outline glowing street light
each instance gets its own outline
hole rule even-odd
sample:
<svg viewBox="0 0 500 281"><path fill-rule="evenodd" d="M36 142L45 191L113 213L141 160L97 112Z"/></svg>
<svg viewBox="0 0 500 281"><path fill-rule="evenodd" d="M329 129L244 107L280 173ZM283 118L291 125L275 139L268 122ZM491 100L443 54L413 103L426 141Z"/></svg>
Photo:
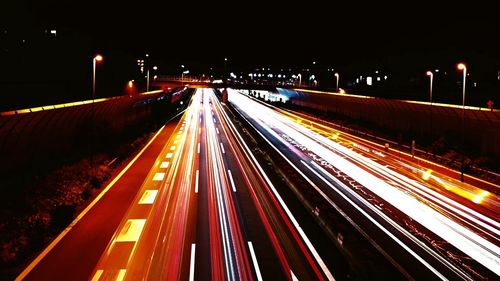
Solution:
<svg viewBox="0 0 500 281"><path fill-rule="evenodd" d="M101 62L103 60L103 56L98 54L93 59L93 77L92 81L93 87L93 92L92 97L94 103L95 95L95 84L96 68L96 64L97 62Z"/></svg>
<svg viewBox="0 0 500 281"><path fill-rule="evenodd" d="M430 102L432 106L432 99L433 83L433 73L432 71L428 71L427 70L426 75L430 77Z"/></svg>
<svg viewBox="0 0 500 281"><path fill-rule="evenodd" d="M336 73L334 75L336 78L336 92L338 92L339 88L339 75L340 74Z"/></svg>
<svg viewBox="0 0 500 281"><path fill-rule="evenodd" d="M463 71L462 100L462 151L463 149L462 153L461 174L461 180L463 183L464 179L464 160L465 156L464 155L465 151L464 144L465 124L465 98L466 84L467 68L465 64L460 62L457 66L458 69Z"/></svg>
<svg viewBox="0 0 500 281"><path fill-rule="evenodd" d="M93 66L92 87L92 121L94 125L94 130L95 128L95 104L94 106L95 98L95 89L96 66L97 62L101 62L103 60L103 56L99 54L97 54L93 59ZM92 151L91 155L90 160L91 171L95 174L93 160L94 140L94 136L95 130L91 135L91 141Z"/></svg>
<svg viewBox="0 0 500 281"><path fill-rule="evenodd" d="M301 85L301 76L300 72L297 76L299 79L299 88Z"/></svg>

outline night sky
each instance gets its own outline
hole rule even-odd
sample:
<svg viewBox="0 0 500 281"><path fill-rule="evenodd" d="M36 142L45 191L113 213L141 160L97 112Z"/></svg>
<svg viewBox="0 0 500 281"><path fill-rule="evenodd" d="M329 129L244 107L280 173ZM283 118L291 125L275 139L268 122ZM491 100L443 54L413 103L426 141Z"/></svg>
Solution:
<svg viewBox="0 0 500 281"><path fill-rule="evenodd" d="M490 64L492 68L499 66L500 40L499 22L488 11L494 12L495 8L469 3L465 6L457 2L448 5L431 2L414 2L402 1L399 5L378 3L366 4L359 1L342 2L326 1L316 3L312 1L289 2L254 1L219 3L208 1L197 3L189 1L137 1L132 5L122 1L117 4L111 4L106 1L71 1L49 0L32 2L13 1L7 9L1 9L2 17L11 27L46 26L65 28L85 34L98 42L96 46L105 50L122 50L135 55L149 53L159 59L177 64L185 62L213 65L228 57L233 66L258 66L267 64L273 66L310 65L313 60L326 67L370 66L384 64L395 68L406 67L422 67L435 64L453 64L461 58Z"/></svg>

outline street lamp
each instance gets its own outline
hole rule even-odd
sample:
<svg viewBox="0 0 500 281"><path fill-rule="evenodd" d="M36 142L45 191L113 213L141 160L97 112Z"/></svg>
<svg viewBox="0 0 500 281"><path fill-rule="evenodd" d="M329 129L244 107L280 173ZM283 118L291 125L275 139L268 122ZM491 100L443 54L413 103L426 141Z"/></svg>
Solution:
<svg viewBox="0 0 500 281"><path fill-rule="evenodd" d="M297 76L299 79L299 88L301 85L301 76L300 72Z"/></svg>
<svg viewBox="0 0 500 281"><path fill-rule="evenodd" d="M340 74L336 73L333 75L336 76L336 92L338 92L339 86L339 75Z"/></svg>
<svg viewBox="0 0 500 281"><path fill-rule="evenodd" d="M226 82L227 68L227 62L228 60L226 56L224 59L224 72L223 79L224 77L224 82Z"/></svg>
<svg viewBox="0 0 500 281"><path fill-rule="evenodd" d="M93 87L93 92L92 97L94 103L95 95L95 82L96 64L97 62L101 62L103 59L102 55L97 54L93 59L93 77L92 81Z"/></svg>
<svg viewBox="0 0 500 281"><path fill-rule="evenodd" d="M464 182L464 161L465 155L464 157L465 151L464 144L465 124L465 98L466 84L467 68L465 64L460 62L457 66L458 69L463 71L462 100L462 153L461 174L461 181Z"/></svg>
<svg viewBox="0 0 500 281"><path fill-rule="evenodd" d="M184 77L183 79L184 75L185 74L189 74L189 70L185 70L187 71L183 71L181 75L182 86L184 86Z"/></svg>
<svg viewBox="0 0 500 281"><path fill-rule="evenodd" d="M99 54L97 54L93 59L93 66L92 87L92 123L94 126L94 131L91 135L91 146L92 150L90 162L91 170L94 174L95 175L93 160L93 154L95 127L95 108L94 104L95 98L95 86L96 66L97 62L101 62L103 60L103 56Z"/></svg>
<svg viewBox="0 0 500 281"><path fill-rule="evenodd" d="M430 77L430 102L432 106L432 99L433 83L433 73L432 71L428 71L427 70L426 75Z"/></svg>
<svg viewBox="0 0 500 281"><path fill-rule="evenodd" d="M148 67L147 72L147 79L146 92L149 92L150 78L150 73L149 73L150 71ZM155 71L159 68L157 66L153 66L153 70Z"/></svg>

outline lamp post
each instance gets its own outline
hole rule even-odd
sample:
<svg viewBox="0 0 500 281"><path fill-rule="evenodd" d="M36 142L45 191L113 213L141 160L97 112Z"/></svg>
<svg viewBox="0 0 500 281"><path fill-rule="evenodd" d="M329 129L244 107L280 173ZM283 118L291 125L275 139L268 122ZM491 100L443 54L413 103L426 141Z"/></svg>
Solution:
<svg viewBox="0 0 500 281"><path fill-rule="evenodd" d="M299 79L299 88L301 85L301 76L300 72L297 76Z"/></svg>
<svg viewBox="0 0 500 281"><path fill-rule="evenodd" d="M338 92L339 88L339 75L340 74L336 73L334 75L336 78L336 92Z"/></svg>
<svg viewBox="0 0 500 281"><path fill-rule="evenodd" d="M101 62L103 59L102 55L97 54L93 59L93 80L92 78L93 91L92 98L94 103L95 95L95 84L96 68L96 64L97 62Z"/></svg>
<svg viewBox="0 0 500 281"><path fill-rule="evenodd" d="M429 89L430 100L429 100L432 106L432 99L433 83L433 73L432 71L428 71L427 70L426 75L430 77L430 91Z"/></svg>
<svg viewBox="0 0 500 281"><path fill-rule="evenodd" d="M147 72L147 77L146 92L149 92L150 78L150 71L148 67ZM153 70L156 71L158 69L157 66L153 66Z"/></svg>
<svg viewBox="0 0 500 281"><path fill-rule="evenodd" d="M227 62L228 60L226 56L224 59L224 73L223 77L224 83L226 83L227 67Z"/></svg>
<svg viewBox="0 0 500 281"><path fill-rule="evenodd" d="M189 70L185 70L187 71L183 71L181 75L182 86L184 86L184 77L183 79L184 75L185 74L189 74Z"/></svg>
<svg viewBox="0 0 500 281"><path fill-rule="evenodd" d="M458 69L463 71L463 77L462 98L462 153L461 174L461 181L464 182L464 168L465 149L464 144L465 124L465 98L466 84L467 68L465 64L460 62L457 66Z"/></svg>
<svg viewBox="0 0 500 281"><path fill-rule="evenodd" d="M96 66L97 62L101 62L103 59L102 55L98 54L93 58L93 66L92 87L92 124L94 125L94 129L91 135L91 146L92 150L90 160L91 171L95 174L93 161L94 145L95 124L95 108L94 104L95 100L95 92L96 86L95 88L96 82L95 83L96 71Z"/></svg>

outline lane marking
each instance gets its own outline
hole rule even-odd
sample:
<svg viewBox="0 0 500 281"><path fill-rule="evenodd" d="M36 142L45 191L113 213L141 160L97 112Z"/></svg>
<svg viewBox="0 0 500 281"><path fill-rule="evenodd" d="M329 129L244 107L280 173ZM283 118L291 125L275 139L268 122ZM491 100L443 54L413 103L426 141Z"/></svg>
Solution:
<svg viewBox="0 0 500 281"><path fill-rule="evenodd" d="M199 128L198 133L199 134L201 134L201 128Z"/></svg>
<svg viewBox="0 0 500 281"><path fill-rule="evenodd" d="M189 277L189 281L193 281L194 279L194 275L195 257L195 249L196 245L194 243L191 245L191 249L190 266Z"/></svg>
<svg viewBox="0 0 500 281"><path fill-rule="evenodd" d="M174 153L167 153L166 158L172 158L173 154Z"/></svg>
<svg viewBox="0 0 500 281"><path fill-rule="evenodd" d="M220 142L221 149L224 154L225 154L225 150L224 149L223 144L224 143Z"/></svg>
<svg viewBox="0 0 500 281"><path fill-rule="evenodd" d="M103 273L105 271L101 269L99 271L98 269L91 280L92 281L98 281Z"/></svg>
<svg viewBox="0 0 500 281"><path fill-rule="evenodd" d="M153 178L152 180L155 181L162 181L164 179L165 173L161 172L157 172Z"/></svg>
<svg viewBox="0 0 500 281"><path fill-rule="evenodd" d="M122 228L118 236L115 240L115 242L137 242L141 234L143 229L146 222L146 219L128 219L127 221Z"/></svg>
<svg viewBox="0 0 500 281"><path fill-rule="evenodd" d="M232 186L233 192L236 192L236 190L234 182L231 171L228 169L228 171L227 169L230 180Z"/></svg>
<svg viewBox="0 0 500 281"><path fill-rule="evenodd" d="M120 269L120 270L115 280L116 281L122 281L124 278L127 270L125 269Z"/></svg>
<svg viewBox="0 0 500 281"><path fill-rule="evenodd" d="M33 261L23 270L19 276L15 279L16 281L24 279L33 269L66 235L70 231L90 210L93 206L97 204L100 200L114 185L130 168L144 152L154 141L161 132L166 126L162 126L150 140L142 149L127 165L103 190L73 221L70 225L63 230Z"/></svg>
<svg viewBox="0 0 500 281"><path fill-rule="evenodd" d="M250 250L252 259L255 269L258 281L262 281L263 280L261 274L260 270L256 257L253 246L251 241L248 241L248 245Z"/></svg>
<svg viewBox="0 0 500 281"><path fill-rule="evenodd" d="M292 270L290 270L292 278L292 281L299 281L299 280L295 275Z"/></svg>
<svg viewBox="0 0 500 281"><path fill-rule="evenodd" d="M219 131L217 127L216 126L216 131L218 135L219 133Z"/></svg>
<svg viewBox="0 0 500 281"><path fill-rule="evenodd" d="M176 146L172 146L171 145L170 150L174 151L172 150L175 150Z"/></svg>
<svg viewBox="0 0 500 281"><path fill-rule="evenodd" d="M158 190L145 190L143 194L140 199L138 204L153 204L158 192Z"/></svg>
<svg viewBox="0 0 500 281"><path fill-rule="evenodd" d="M161 163L160 168L168 168L169 166L169 162L167 161L165 161Z"/></svg>
<svg viewBox="0 0 500 281"><path fill-rule="evenodd" d="M198 143L197 150L198 155L200 152L200 143Z"/></svg>
<svg viewBox="0 0 500 281"><path fill-rule="evenodd" d="M196 170L196 174L195 185L195 193L198 193L199 177L199 170Z"/></svg>

